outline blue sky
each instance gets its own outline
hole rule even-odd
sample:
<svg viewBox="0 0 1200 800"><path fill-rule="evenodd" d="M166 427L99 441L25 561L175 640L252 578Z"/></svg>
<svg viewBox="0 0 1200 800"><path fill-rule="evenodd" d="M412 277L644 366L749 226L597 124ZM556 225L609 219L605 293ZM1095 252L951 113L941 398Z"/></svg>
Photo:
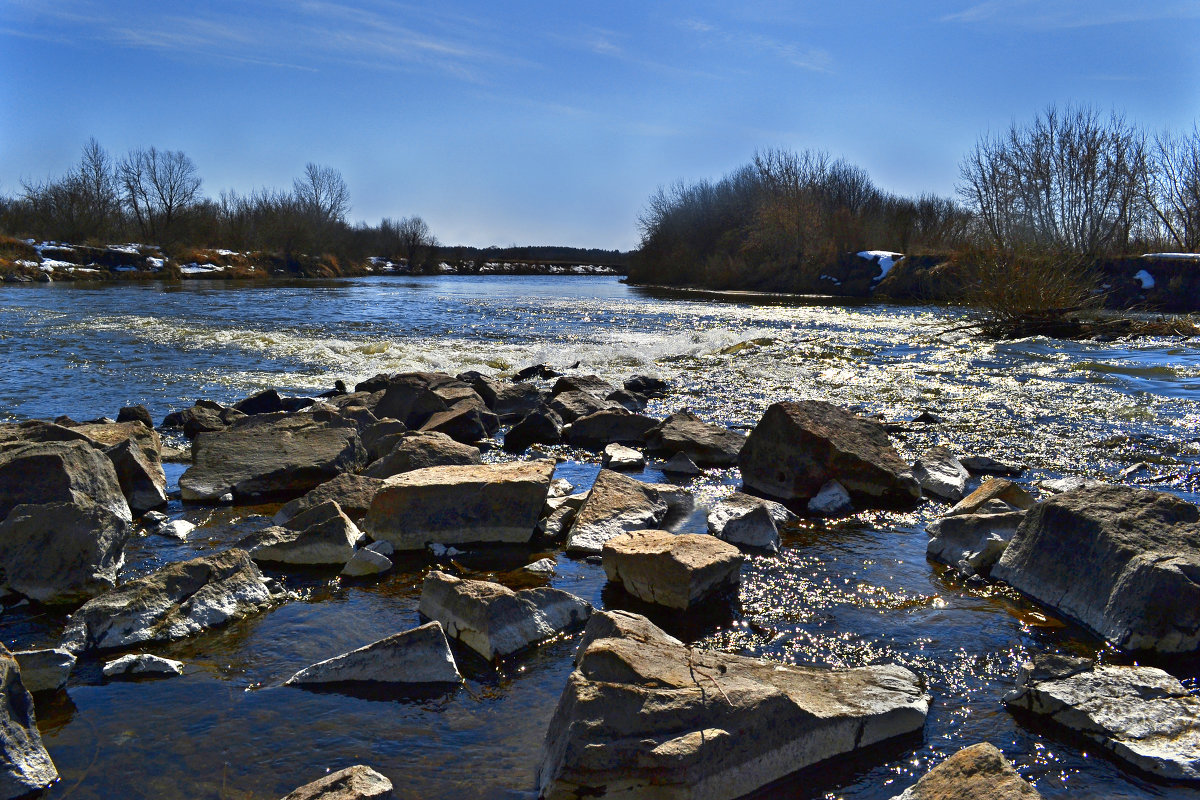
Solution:
<svg viewBox="0 0 1200 800"><path fill-rule="evenodd" d="M116 157L138 145L185 151L198 165L206 193L289 185L309 161L341 169L351 191L354 220L421 215L443 242L481 245L549 244L629 248L637 245L636 218L651 191L679 179L716 178L750 160L756 148L820 148L866 168L881 187L898 193L953 193L959 161L981 133L1030 117L1049 103L1084 103L1117 108L1146 128L1190 129L1200 110L1200 0L1141 2L1042 0L915 0L903 3L758 1L728 2L436 2L257 0L194 2L115 0L0 0L0 193L16 193L21 182L60 174L76 162L83 143L93 135Z"/></svg>

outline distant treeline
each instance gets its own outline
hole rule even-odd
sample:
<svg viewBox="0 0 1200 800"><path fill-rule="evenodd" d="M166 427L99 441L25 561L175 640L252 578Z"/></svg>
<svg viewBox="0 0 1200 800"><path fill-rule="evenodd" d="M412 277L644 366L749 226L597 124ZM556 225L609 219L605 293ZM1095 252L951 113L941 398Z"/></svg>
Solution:
<svg viewBox="0 0 1200 800"><path fill-rule="evenodd" d="M490 260L567 261L624 267L628 253L560 247L481 248L442 247L422 217L384 218L376 225L349 223L350 192L339 170L310 162L289 190L265 188L245 194L225 190L215 198L204 196L198 169L185 152L154 149L135 149L115 159L93 138L84 146L80 161L62 177L22 184L22 190L13 196L0 196L0 233L14 238L102 245L115 242L138 242L158 246L171 257L207 248L272 254L286 271L303 272L319 258L323 270L349 264L360 264L371 256L407 264L412 271L435 270L440 260L460 264L484 257Z"/></svg>
<svg viewBox="0 0 1200 800"><path fill-rule="evenodd" d="M717 181L679 182L652 195L639 221L643 239L630 267L630 281L654 284L801 292L828 289L822 277L864 250L888 250L910 255L932 255L969 266L975 272L963 279L964 300L1003 305L1023 302L1040 308L1071 309L1085 302L1095 288L1087 268L1098 259L1152 251L1195 252L1200 245L1200 130L1148 134L1115 113L1104 114L1087 107L1056 108L1052 105L1027 124L1014 124L1002 133L982 136L960 165L958 197L900 197L878 188L863 169L821 152L772 150L758 153L749 164ZM1053 296L1015 297L1009 285L1023 277L1056 290Z"/></svg>

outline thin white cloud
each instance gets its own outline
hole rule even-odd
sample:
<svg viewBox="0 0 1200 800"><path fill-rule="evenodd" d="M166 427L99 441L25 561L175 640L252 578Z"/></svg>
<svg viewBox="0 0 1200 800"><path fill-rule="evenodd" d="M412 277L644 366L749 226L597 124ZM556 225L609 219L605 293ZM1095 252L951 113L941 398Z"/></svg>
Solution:
<svg viewBox="0 0 1200 800"><path fill-rule="evenodd" d="M1006 25L1044 31L1200 18L1200 0L1183 0L1162 4L1105 1L1081 2L1074 0L986 0L956 12L942 16L939 21L949 23Z"/></svg>
<svg viewBox="0 0 1200 800"><path fill-rule="evenodd" d="M831 72L833 63L832 55L823 48L805 46L766 35L745 31L730 29L695 18L681 21L678 26L704 39L708 44L767 54L796 68L818 72Z"/></svg>

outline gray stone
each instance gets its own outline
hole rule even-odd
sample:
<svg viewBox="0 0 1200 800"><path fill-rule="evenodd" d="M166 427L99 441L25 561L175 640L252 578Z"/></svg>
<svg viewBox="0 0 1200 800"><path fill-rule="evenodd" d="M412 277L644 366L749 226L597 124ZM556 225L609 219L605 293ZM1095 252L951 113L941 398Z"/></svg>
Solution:
<svg viewBox="0 0 1200 800"><path fill-rule="evenodd" d="M284 685L309 685L354 682L413 684L444 683L461 683L463 679L459 672L440 623L434 621L413 629L398 633L351 651L317 663L303 669L285 681Z"/></svg>
<svg viewBox="0 0 1200 800"><path fill-rule="evenodd" d="M341 572L342 575L350 577L362 577L379 574L389 571L393 565L392 561L386 555L369 548L358 549L345 565Z"/></svg>
<svg viewBox="0 0 1200 800"><path fill-rule="evenodd" d="M737 547L705 534L675 534L659 530L646 530L621 534L605 542L602 552L603 566L609 581L621 584L627 592L644 601L682 610L686 610L712 594L740 584L740 571L743 559Z"/></svg>
<svg viewBox="0 0 1200 800"><path fill-rule="evenodd" d="M954 567L962 576L968 578L975 575L988 576L992 568L1000 558L1024 517L1024 512L1010 512L997 514L962 514L944 517L929 524L927 528L930 538L927 547L927 557Z"/></svg>
<svg viewBox="0 0 1200 800"><path fill-rule="evenodd" d="M85 497L76 502L55 502L38 505L21 505L14 507L0 525L0 562L3 566L0 591L10 591L43 603L69 603L82 601L115 586L118 572L124 561L123 549L132 533L131 524Z"/></svg>
<svg viewBox="0 0 1200 800"><path fill-rule="evenodd" d="M229 430L202 434L193 442L193 465L179 478L183 500L212 502L229 492L239 501L301 495L342 473L354 471L365 463L366 455L352 421L339 419L319 423L306 414L256 416Z"/></svg>
<svg viewBox="0 0 1200 800"><path fill-rule="evenodd" d="M953 502L961 500L965 493L970 474L953 453L945 447L932 447L918 458L913 466L912 473L924 491L936 497Z"/></svg>
<svg viewBox="0 0 1200 800"><path fill-rule="evenodd" d="M777 403L769 407L748 438L739 458L743 482L751 490L786 500L796 499L808 502L830 479L842 483L857 507L912 507L920 498L920 486L892 446L882 425L875 421L860 417L831 404L817 401Z"/></svg>
<svg viewBox="0 0 1200 800"><path fill-rule="evenodd" d="M742 493L733 493L714 504L707 516L708 532L724 541L749 547L774 551L778 548L780 538L779 527L798 520L794 514L781 504Z"/></svg>
<svg viewBox="0 0 1200 800"><path fill-rule="evenodd" d="M187 637L263 610L279 598L272 592L273 587L244 550L232 549L207 556L171 564L88 601L72 615L65 630L61 646L75 653L90 649L108 649L134 646L147 642L165 642Z"/></svg>
<svg viewBox="0 0 1200 800"><path fill-rule="evenodd" d="M404 473L436 466L462 466L482 463L478 448L454 440L444 433L434 432L411 432L402 436L390 452L365 470L363 474L372 478L383 479Z"/></svg>
<svg viewBox="0 0 1200 800"><path fill-rule="evenodd" d="M237 546L246 550L255 561L300 565L330 565L343 566L353 558L356 544L361 535L360 530L341 510L336 502L330 501L306 511L291 520L288 527L273 526L251 534L239 541Z"/></svg>
<svg viewBox="0 0 1200 800"><path fill-rule="evenodd" d="M980 743L960 750L932 769L914 785L891 800L1041 800L1042 795L1026 782L997 748L989 743Z"/></svg>
<svg viewBox="0 0 1200 800"><path fill-rule="evenodd" d="M76 661L75 655L62 648L16 651L11 654L20 666L22 683L29 692L56 691L65 687Z"/></svg>
<svg viewBox="0 0 1200 800"><path fill-rule="evenodd" d="M639 451L620 444L614 443L607 445L604 449L602 457L602 466L609 469L618 470L642 470L646 464L645 456Z"/></svg>
<svg viewBox="0 0 1200 800"><path fill-rule="evenodd" d="M149 654L140 653L125 655L105 663L102 672L107 677L117 677L135 675L181 675L185 666L182 662Z"/></svg>
<svg viewBox="0 0 1200 800"><path fill-rule="evenodd" d="M390 795L394 786L389 779L365 765L355 765L325 776L313 782L298 788L280 800L372 800Z"/></svg>
<svg viewBox="0 0 1200 800"><path fill-rule="evenodd" d="M427 543L458 544L495 542L524 543L532 538L545 502L555 466L553 460L479 465L434 467L403 473L387 479L377 494L363 522L363 528L374 540L388 540L399 550L423 549Z"/></svg>
<svg viewBox="0 0 1200 800"><path fill-rule="evenodd" d="M445 410L433 413L420 427L421 431L443 433L461 443L474 443L485 439L499 428L499 418L488 409L481 398L471 390L471 396L448 406Z"/></svg>
<svg viewBox="0 0 1200 800"><path fill-rule="evenodd" d="M504 435L504 449L509 452L522 452L534 444L545 444L554 445L560 443L563 435L563 422L558 413L547 407L539 407L525 416Z"/></svg>
<svg viewBox="0 0 1200 800"><path fill-rule="evenodd" d="M613 471L601 469L583 505L577 514L568 532L566 548L569 553L599 554L605 542L615 536L628 531L658 528L668 515L669 506L654 488Z"/></svg>
<svg viewBox="0 0 1200 800"><path fill-rule="evenodd" d="M597 398L603 398L617 390L617 387L596 375L572 375L558 378L551 389L551 394L555 396L569 392L585 392Z"/></svg>
<svg viewBox="0 0 1200 800"><path fill-rule="evenodd" d="M448 635L459 640L489 661L515 653L585 622L592 610L590 604L566 592L550 588L527 589L517 592L495 583L460 579L434 570L425 577L419 607L420 613L441 623Z"/></svg>
<svg viewBox="0 0 1200 800"><path fill-rule="evenodd" d="M825 483L816 494L807 502L807 509L810 513L830 517L845 515L853 512L853 504L850 495L842 485L834 479Z"/></svg>
<svg viewBox="0 0 1200 800"><path fill-rule="evenodd" d="M555 560L551 558L544 558L529 564L521 568L523 571L538 575L553 575L557 568L557 564Z"/></svg>
<svg viewBox="0 0 1200 800"><path fill-rule="evenodd" d="M612 401L603 400L585 391L567 391L553 395L549 403L549 407L563 423L573 423L579 419L601 411L625 411L619 404Z"/></svg>
<svg viewBox="0 0 1200 800"><path fill-rule="evenodd" d="M1192 697L1178 680L1157 667L1094 666L1088 661L1036 658L1022 667L1015 690L1004 697L1007 707L1049 719L1095 742L1119 760L1161 779L1179 781L1200 781L1200 698Z"/></svg>
<svg viewBox="0 0 1200 800"><path fill-rule="evenodd" d="M539 796L548 800L574 800L593 796L705 798L711 800L738 798L801 769L893 738L921 732L930 702L917 675L895 664L836 671L687 648L638 615L616 612L595 613L585 631L576 669L569 678L545 737L537 778Z"/></svg>
<svg viewBox="0 0 1200 800"><path fill-rule="evenodd" d="M33 700L23 683L18 663L4 646L0 643L0 799L9 800L25 796L50 785L58 779L58 773L44 746L36 725Z"/></svg>
<svg viewBox="0 0 1200 800"><path fill-rule="evenodd" d="M146 458L136 442L131 439L127 439L108 448L104 451L113 464L121 489L133 514L140 514L163 506L167 503L165 475L160 463L152 465Z"/></svg>
<svg viewBox="0 0 1200 800"><path fill-rule="evenodd" d="M350 473L344 473L318 486L302 496L284 504L272 519L276 524L285 525L294 517L312 508L330 501L336 502L344 513L353 520L359 520L365 515L376 493L383 483L383 479L369 476Z"/></svg>
<svg viewBox="0 0 1200 800"><path fill-rule="evenodd" d="M363 445L367 452L368 463L376 461L391 451L402 435L408 431L407 426L401 421L389 418L381 420L366 428L361 435Z"/></svg>
<svg viewBox="0 0 1200 800"><path fill-rule="evenodd" d="M574 492L574 487L567 479L561 478L554 478L551 482L548 494L548 498L561 498L570 495Z"/></svg>
<svg viewBox="0 0 1200 800"><path fill-rule="evenodd" d="M667 457L682 453L700 467L725 467L737 465L739 454L746 441L746 437L739 433L705 422L691 412L681 411L669 416L648 433L646 440L647 451L663 457Z"/></svg>
<svg viewBox="0 0 1200 800"><path fill-rule="evenodd" d="M1135 488L1103 485L1082 488L1050 498L1030 509L991 575L1064 615L1072 617L1121 649L1181 653L1200 649L1200 509L1172 495Z"/></svg>
<svg viewBox="0 0 1200 800"><path fill-rule="evenodd" d="M970 472L975 474L1020 475L1024 470L1024 466L1003 462L987 456L973 455L963 457L960 461Z"/></svg>
<svg viewBox="0 0 1200 800"><path fill-rule="evenodd" d="M618 410L601 410L576 419L571 425L566 434L567 442L573 446L591 450L600 450L610 443L616 443L628 445L640 445L645 442L647 431L659 423L655 418L629 412L622 408Z"/></svg>
<svg viewBox="0 0 1200 800"><path fill-rule="evenodd" d="M154 532L161 535L181 540L185 540L190 533L196 529L196 525L184 519L177 519L165 523L157 527Z"/></svg>
<svg viewBox="0 0 1200 800"><path fill-rule="evenodd" d="M702 473L701 468L685 453L679 452L657 466L661 471L665 473L681 475L697 475Z"/></svg>
<svg viewBox="0 0 1200 800"><path fill-rule="evenodd" d="M0 519L6 518L15 506L27 504L66 503L84 505L89 501L106 509L125 522L132 522L132 514L121 488L117 474L110 460L86 440L16 442L0 452Z"/></svg>

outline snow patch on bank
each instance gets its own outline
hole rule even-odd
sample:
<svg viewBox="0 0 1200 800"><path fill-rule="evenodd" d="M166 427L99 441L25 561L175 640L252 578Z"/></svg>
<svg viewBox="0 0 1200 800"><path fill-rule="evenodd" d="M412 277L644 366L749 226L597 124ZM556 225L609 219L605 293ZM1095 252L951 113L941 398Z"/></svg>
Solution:
<svg viewBox="0 0 1200 800"><path fill-rule="evenodd" d="M859 251L857 255L862 258L869 260L873 260L878 259L878 263L882 271L880 275L873 279L876 283L884 279L894 264L903 258L903 254L891 251L873 250Z"/></svg>
<svg viewBox="0 0 1200 800"><path fill-rule="evenodd" d="M1139 281L1143 289L1150 289L1155 287L1155 281L1152 275L1147 271L1143 269L1138 272L1133 276L1135 280Z"/></svg>
<svg viewBox="0 0 1200 800"><path fill-rule="evenodd" d="M1200 253L1146 253L1140 257L1145 258L1168 260L1189 260L1200 261Z"/></svg>

